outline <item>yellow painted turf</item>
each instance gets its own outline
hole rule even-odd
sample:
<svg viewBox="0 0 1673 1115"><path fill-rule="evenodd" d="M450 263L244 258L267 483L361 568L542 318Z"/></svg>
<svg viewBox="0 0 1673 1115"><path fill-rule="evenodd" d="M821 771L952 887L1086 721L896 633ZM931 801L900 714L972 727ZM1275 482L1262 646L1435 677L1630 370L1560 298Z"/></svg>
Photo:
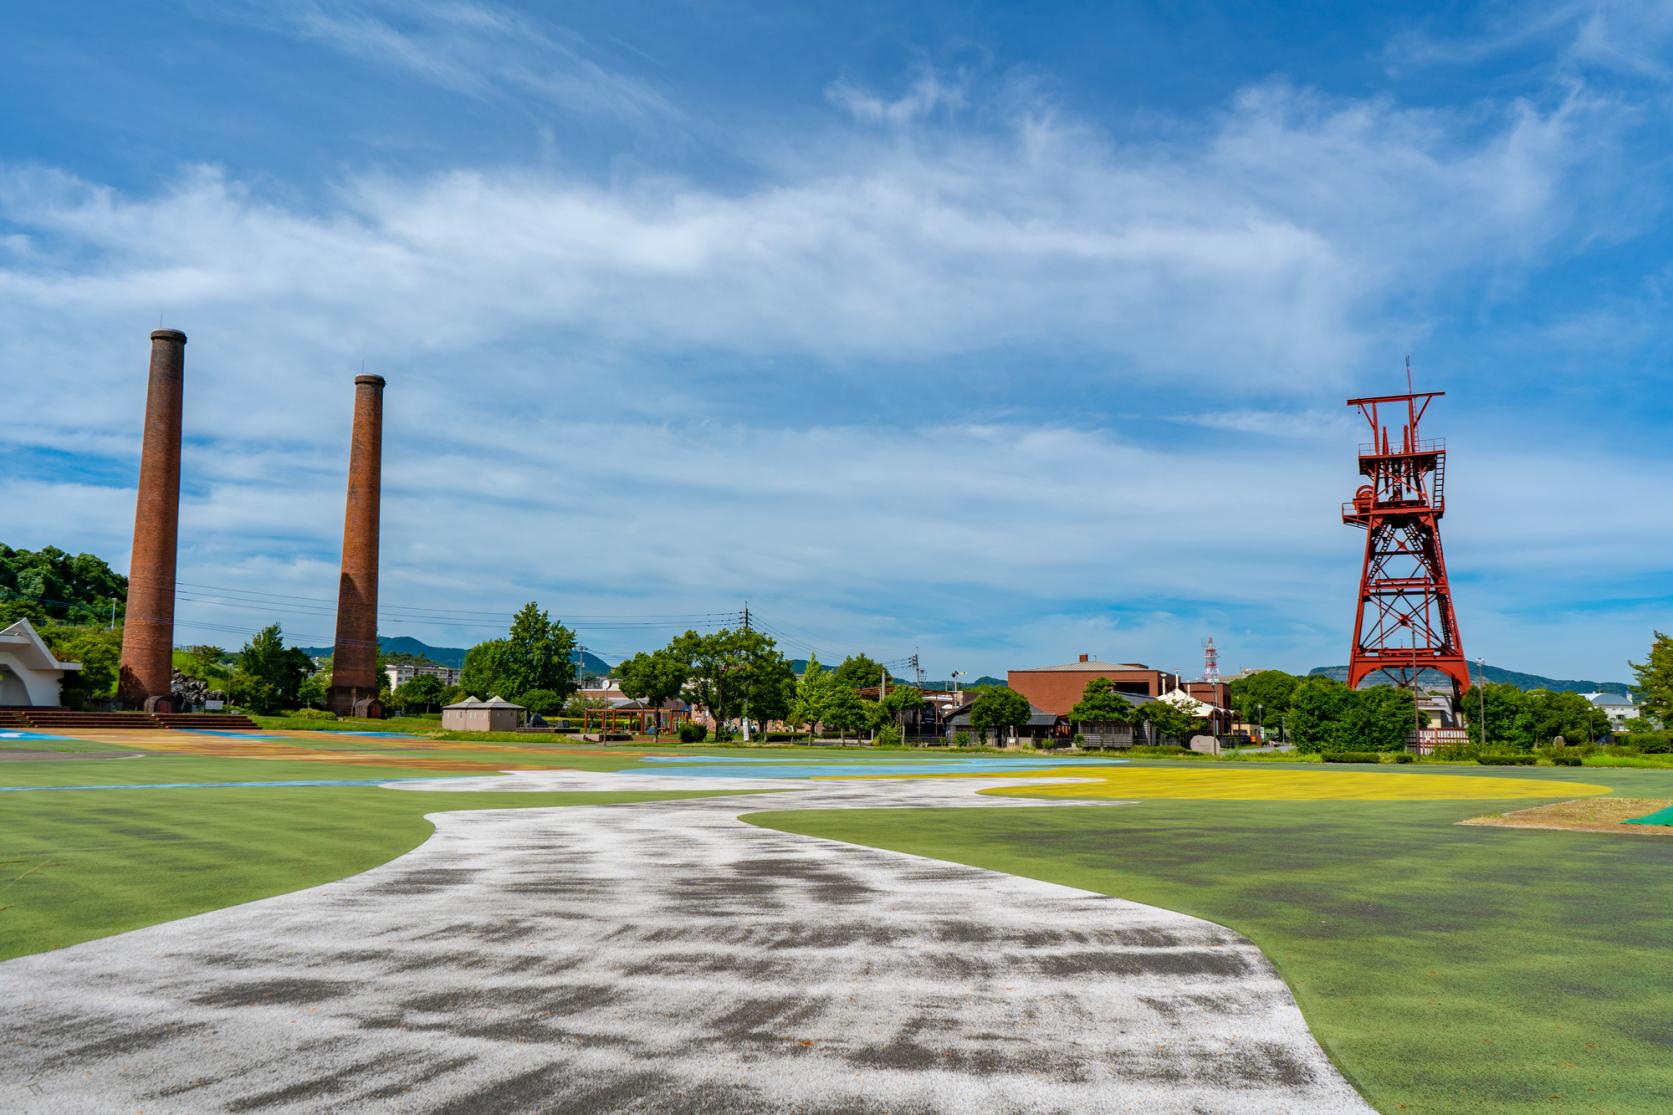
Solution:
<svg viewBox="0 0 1673 1115"><path fill-rule="evenodd" d="M1106 798L1203 799L1289 801L1405 801L1564 798L1611 793L1608 786L1542 779L1362 771L1235 769L1172 769L1141 767L1066 767L1044 771L1038 768L1007 774L983 773L972 777L1072 777L1094 781L982 792L1007 796L1101 799Z"/></svg>

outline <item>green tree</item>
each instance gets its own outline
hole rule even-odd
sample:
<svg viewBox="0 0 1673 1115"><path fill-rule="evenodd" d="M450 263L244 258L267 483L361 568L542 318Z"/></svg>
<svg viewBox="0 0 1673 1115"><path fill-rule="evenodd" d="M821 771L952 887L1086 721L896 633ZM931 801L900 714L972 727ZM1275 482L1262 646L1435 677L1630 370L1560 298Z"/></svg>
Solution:
<svg viewBox="0 0 1673 1115"><path fill-rule="evenodd" d="M839 733L839 742L845 742L849 731L857 732L866 723L866 708L853 688L838 684L833 687L825 704L822 719L827 729L836 729Z"/></svg>
<svg viewBox="0 0 1673 1115"><path fill-rule="evenodd" d="M1654 631L1654 639L1644 663L1628 663L1635 674L1638 693L1637 703L1644 718L1654 720L1664 727L1673 728L1673 638L1659 631Z"/></svg>
<svg viewBox="0 0 1673 1115"><path fill-rule="evenodd" d="M837 684L853 689L873 687L880 685L884 672L882 665L865 654L856 654L846 658L833 670Z"/></svg>
<svg viewBox="0 0 1673 1115"><path fill-rule="evenodd" d="M667 702L679 696L687 681L687 663L668 647L654 651L637 653L622 661L615 672L621 688L627 696L641 700L657 710L656 732L660 733L662 725L662 709Z"/></svg>
<svg viewBox="0 0 1673 1115"><path fill-rule="evenodd" d="M1346 750L1342 724L1347 711L1353 700L1353 692L1344 685L1322 675L1304 678L1295 689L1288 715L1288 731L1298 751L1304 753Z"/></svg>
<svg viewBox="0 0 1673 1115"><path fill-rule="evenodd" d="M1577 692L1534 690L1526 694L1522 712L1517 722L1519 733L1518 743L1524 749L1548 745L1559 736L1570 744L1594 742L1609 733L1608 717Z"/></svg>
<svg viewBox="0 0 1673 1115"><path fill-rule="evenodd" d="M81 670L66 673L61 686L60 701L65 707L78 709L86 707L90 702L106 700L115 696L121 655L122 632L120 628L114 631L85 627L48 626L40 630L41 637L60 661L75 662L81 665Z"/></svg>
<svg viewBox="0 0 1673 1115"><path fill-rule="evenodd" d="M214 689L224 689L230 681L232 671L227 662L228 655L222 648L211 645L200 645L173 652L173 668L184 676L202 681Z"/></svg>
<svg viewBox="0 0 1673 1115"><path fill-rule="evenodd" d="M1108 678L1091 678L1084 687L1081 700L1070 710L1069 719L1073 724L1098 723L1133 723L1136 718L1136 707L1121 695L1114 682Z"/></svg>
<svg viewBox="0 0 1673 1115"><path fill-rule="evenodd" d="M229 686L229 696L241 706L262 714L299 707L302 684L312 670L312 662L302 650L284 645L281 627L276 622L255 634L237 655L237 668Z"/></svg>
<svg viewBox="0 0 1673 1115"><path fill-rule="evenodd" d="M1187 744L1199 721L1181 707L1168 700L1156 699L1145 703L1137 709L1138 718L1151 726L1154 742L1159 743L1164 739L1172 739L1181 744Z"/></svg>
<svg viewBox="0 0 1673 1115"><path fill-rule="evenodd" d="M74 627L106 627L121 620L127 592L127 578L115 573L102 558L86 553L72 555L51 545L34 552L0 544L0 627L25 617L39 628L51 623Z"/></svg>
<svg viewBox="0 0 1673 1115"><path fill-rule="evenodd" d="M577 688L573 658L576 646L574 633L539 608L536 602L528 602L516 615L506 638L481 642L467 651L460 680L466 690L480 699L498 695L507 699L534 690L549 690L565 698Z"/></svg>
<svg viewBox="0 0 1673 1115"><path fill-rule="evenodd" d="M1414 726L1413 699L1411 691L1404 687L1384 685L1351 692L1351 699L1343 711L1339 731L1334 734L1341 750L1391 752L1404 750Z"/></svg>
<svg viewBox="0 0 1673 1115"><path fill-rule="evenodd" d="M531 600L514 617L506 642L506 649L502 664L501 684L515 694L538 689L550 690L563 697L576 689L574 656L576 643L573 631L552 619Z"/></svg>
<svg viewBox="0 0 1673 1115"><path fill-rule="evenodd" d="M816 654L812 654L801 676L798 680L786 714L787 722L796 727L807 727L811 733L825 718L826 708L837 688L833 673L820 664Z"/></svg>
<svg viewBox="0 0 1673 1115"><path fill-rule="evenodd" d="M1228 685L1230 702L1240 719L1249 724L1276 725L1289 711L1295 691L1304 679L1278 670L1262 670L1241 678L1234 679Z"/></svg>
<svg viewBox="0 0 1673 1115"><path fill-rule="evenodd" d="M301 707L324 709L327 704L332 675L330 664L317 668L305 678L298 692L298 702Z"/></svg>
<svg viewBox="0 0 1673 1115"><path fill-rule="evenodd" d="M924 701L922 691L914 686L902 684L891 688L880 700L880 705L889 715L904 740L907 716L922 708Z"/></svg>
<svg viewBox="0 0 1673 1115"><path fill-rule="evenodd" d="M483 701L494 695L505 696L504 680L508 671L506 665L509 649L508 642L502 638L480 642L468 650L463 661L460 684L467 693Z"/></svg>
<svg viewBox="0 0 1673 1115"><path fill-rule="evenodd" d="M417 674L396 690L392 696L395 704L403 709L430 712L439 707L446 689L441 679L433 674Z"/></svg>
<svg viewBox="0 0 1673 1115"><path fill-rule="evenodd" d="M1470 741L1478 746L1483 744L1483 708L1485 712L1486 748L1493 750L1526 750L1532 747L1532 737L1526 733L1532 723L1526 715L1526 694L1517 686L1506 683L1484 683L1473 688L1465 697L1462 710L1468 719L1467 728Z"/></svg>
<svg viewBox="0 0 1673 1115"><path fill-rule="evenodd" d="M1031 712L1029 702L1022 694L1005 687L996 687L984 690L971 707L971 723L985 742L988 729L1002 730L1019 728L1027 725Z"/></svg>
<svg viewBox="0 0 1673 1115"><path fill-rule="evenodd" d="M531 712L542 717L556 713L564 707L564 699L554 691L545 689L535 689L520 694L515 700Z"/></svg>
<svg viewBox="0 0 1673 1115"><path fill-rule="evenodd" d="M785 718L795 687L795 677L787 660L777 651L775 641L756 629L722 629L702 635L690 630L669 643L668 651L683 663L688 680L684 691L689 701L708 710L719 725L746 716L764 721Z"/></svg>

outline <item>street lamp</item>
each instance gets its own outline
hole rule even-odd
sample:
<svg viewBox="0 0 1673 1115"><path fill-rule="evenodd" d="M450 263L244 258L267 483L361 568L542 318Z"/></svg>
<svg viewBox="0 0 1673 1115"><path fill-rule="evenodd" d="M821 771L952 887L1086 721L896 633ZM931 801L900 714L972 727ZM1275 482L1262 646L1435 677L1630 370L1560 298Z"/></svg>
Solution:
<svg viewBox="0 0 1673 1115"><path fill-rule="evenodd" d="M1266 742L1264 734L1264 705L1257 702L1257 710L1260 735L1262 745L1264 746Z"/></svg>

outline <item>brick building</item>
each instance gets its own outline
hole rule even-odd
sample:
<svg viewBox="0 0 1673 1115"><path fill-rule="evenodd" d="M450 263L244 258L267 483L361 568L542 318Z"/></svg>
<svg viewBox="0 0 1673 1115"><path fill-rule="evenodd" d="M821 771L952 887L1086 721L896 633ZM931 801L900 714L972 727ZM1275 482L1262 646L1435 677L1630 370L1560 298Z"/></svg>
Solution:
<svg viewBox="0 0 1673 1115"><path fill-rule="evenodd" d="M1078 661L1059 665L1008 671L1007 682L1009 687L1025 696L1034 707L1063 716L1080 700L1087 682L1095 678L1108 678L1117 691L1155 698L1182 686L1179 675L1135 663L1114 663L1096 660L1087 654L1081 654Z"/></svg>

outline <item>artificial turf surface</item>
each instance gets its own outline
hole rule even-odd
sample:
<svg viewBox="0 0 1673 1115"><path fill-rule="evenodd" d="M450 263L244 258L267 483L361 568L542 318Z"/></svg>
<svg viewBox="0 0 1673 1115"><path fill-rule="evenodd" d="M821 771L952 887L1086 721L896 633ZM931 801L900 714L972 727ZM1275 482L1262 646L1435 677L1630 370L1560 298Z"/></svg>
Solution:
<svg viewBox="0 0 1673 1115"><path fill-rule="evenodd" d="M843 810L759 813L748 818L767 827L964 863L1144 902L1221 923L1250 936L1279 967L1326 1051L1379 1109L1388 1112L1668 1112L1673 1104L1673 842L1634 836L1467 827L1454 822L1524 803L1485 801L1263 801L1156 798L1132 806L1038 810ZM1525 773L1494 770L1491 775L1607 785L1625 797L1673 797L1673 771L1542 769Z"/></svg>
<svg viewBox="0 0 1673 1115"><path fill-rule="evenodd" d="M261 788L105 790L0 794L0 961L329 882L375 867L420 845L434 831L425 814L455 810L594 805L705 796L702 792L537 793L413 792L365 787L265 787Z"/></svg>

